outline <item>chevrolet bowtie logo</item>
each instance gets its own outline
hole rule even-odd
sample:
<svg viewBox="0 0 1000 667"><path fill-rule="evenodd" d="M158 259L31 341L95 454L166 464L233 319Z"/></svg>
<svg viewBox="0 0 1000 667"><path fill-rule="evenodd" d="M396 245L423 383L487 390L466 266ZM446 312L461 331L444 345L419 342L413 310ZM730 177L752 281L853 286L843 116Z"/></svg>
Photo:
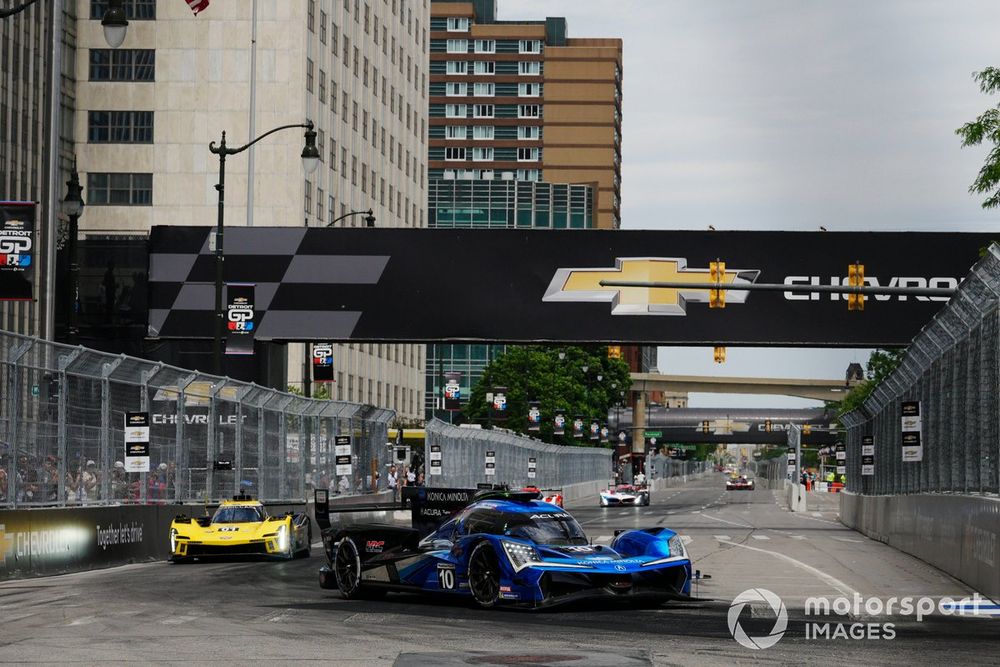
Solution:
<svg viewBox="0 0 1000 667"><path fill-rule="evenodd" d="M613 315L685 315L687 302L709 303L709 290L701 288L686 289L600 286L601 280L649 282L682 282L702 284L710 281L708 268L688 269L685 258L616 258L614 268L582 268L557 270L543 298L547 302L611 302ZM726 270L722 284L728 286L753 283L760 274L759 270L734 270ZM745 303L748 292L727 291L727 303Z"/></svg>

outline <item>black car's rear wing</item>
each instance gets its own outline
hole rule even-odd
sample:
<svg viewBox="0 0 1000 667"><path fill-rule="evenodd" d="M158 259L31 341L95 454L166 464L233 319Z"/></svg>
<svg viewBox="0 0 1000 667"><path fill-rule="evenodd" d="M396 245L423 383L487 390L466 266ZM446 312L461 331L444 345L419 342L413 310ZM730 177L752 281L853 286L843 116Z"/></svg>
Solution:
<svg viewBox="0 0 1000 667"><path fill-rule="evenodd" d="M487 499L491 497L526 501L538 498L539 494L535 492L512 492L505 486L481 485L477 489L424 487L408 486L402 488L401 503L383 503L361 504L330 508L329 502L329 492L320 488L314 492L316 520L322 531L331 527L330 513L347 513L409 510L411 515L411 525L423 536L429 534L450 517L475 501Z"/></svg>

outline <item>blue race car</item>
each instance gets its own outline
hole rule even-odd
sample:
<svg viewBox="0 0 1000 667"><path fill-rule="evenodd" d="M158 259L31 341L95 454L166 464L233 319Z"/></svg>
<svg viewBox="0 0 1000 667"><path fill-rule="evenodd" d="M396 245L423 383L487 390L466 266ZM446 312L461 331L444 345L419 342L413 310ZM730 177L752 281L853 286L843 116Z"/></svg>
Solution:
<svg viewBox="0 0 1000 667"><path fill-rule="evenodd" d="M538 493L501 490L430 489L410 487L414 528L385 525L356 525L324 531L324 543L329 561L320 571L320 587L339 590L346 599L379 597L390 591L443 594L471 600L483 608L508 604L539 608L590 598L666 601L690 597L691 564L680 536L666 528L618 531L610 546L592 545L577 521L562 508L538 500Z"/></svg>

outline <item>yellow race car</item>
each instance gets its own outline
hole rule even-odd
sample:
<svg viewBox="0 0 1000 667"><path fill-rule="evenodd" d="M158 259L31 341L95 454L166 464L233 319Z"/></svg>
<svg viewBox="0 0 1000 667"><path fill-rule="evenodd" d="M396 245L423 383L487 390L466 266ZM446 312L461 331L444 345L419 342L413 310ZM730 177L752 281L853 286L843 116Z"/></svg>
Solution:
<svg viewBox="0 0 1000 667"><path fill-rule="evenodd" d="M179 515L171 523L169 535L171 556L170 561L181 562L209 557L253 555L288 559L300 556L309 557L312 538L311 523L306 514L288 512L280 516L269 516L262 502L244 496L236 496L232 501L223 501L213 515L195 518Z"/></svg>

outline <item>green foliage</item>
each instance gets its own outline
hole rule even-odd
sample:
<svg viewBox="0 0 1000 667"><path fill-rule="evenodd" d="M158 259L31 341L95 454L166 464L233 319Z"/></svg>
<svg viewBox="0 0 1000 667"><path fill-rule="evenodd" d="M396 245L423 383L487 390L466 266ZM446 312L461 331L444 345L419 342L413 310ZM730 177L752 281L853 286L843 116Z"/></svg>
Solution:
<svg viewBox="0 0 1000 667"><path fill-rule="evenodd" d="M988 109L974 120L965 124L955 131L962 138L962 147L977 146L985 143L991 147L984 164L968 191L973 194L988 196L982 203L982 207L988 209L1000 206L1000 102L998 105ZM982 71L973 74L973 78L978 82L981 92L987 95L1000 93L1000 68L988 67Z"/></svg>
<svg viewBox="0 0 1000 667"><path fill-rule="evenodd" d="M311 386L311 398L323 400L330 400L333 383L327 383L313 383ZM299 396L304 396L302 387L294 385L287 385L287 392Z"/></svg>
<svg viewBox="0 0 1000 667"><path fill-rule="evenodd" d="M895 370L902 362L905 356L905 349L878 349L873 351L866 366L866 379L851 389L840 402L838 409L838 414L845 414L860 407L877 386Z"/></svg>
<svg viewBox="0 0 1000 667"><path fill-rule="evenodd" d="M540 439L558 444L592 444L589 440L580 441L572 438L572 420L578 414L589 424L590 418L597 418L604 424L609 409L619 401L621 391L628 392L631 385L628 366L623 360L607 358L607 348L603 346L574 347L564 348L565 360L559 361L559 349L535 346L512 346L502 355L493 360L485 369L481 380L473 389L464 410L465 420L487 425L489 409L485 395L495 387L507 387L507 420L494 424L522 433L527 433L527 414L530 401L539 401L542 417ZM554 413L559 409L565 409L567 420L567 436L556 438L552 435ZM586 379L581 369L585 365L589 367ZM600 373L602 381L596 380Z"/></svg>

